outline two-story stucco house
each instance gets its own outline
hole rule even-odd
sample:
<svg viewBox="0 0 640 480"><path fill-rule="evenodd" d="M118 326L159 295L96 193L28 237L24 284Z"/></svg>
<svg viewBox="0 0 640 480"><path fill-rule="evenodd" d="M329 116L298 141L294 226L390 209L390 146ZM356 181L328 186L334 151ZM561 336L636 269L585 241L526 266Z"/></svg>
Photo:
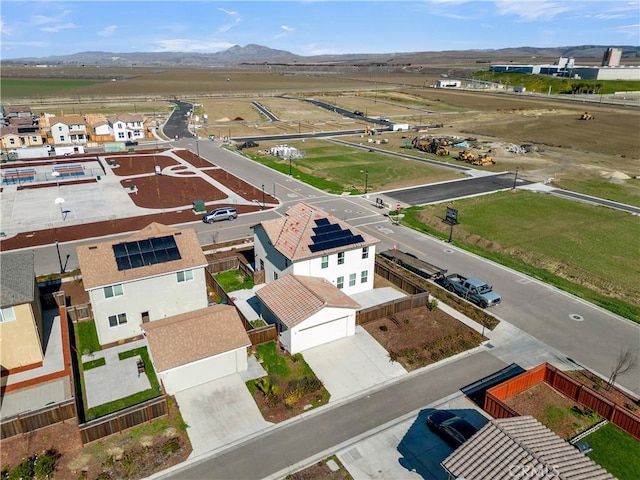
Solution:
<svg viewBox="0 0 640 480"><path fill-rule="evenodd" d="M208 307L205 273L207 262L193 229L178 229L156 223L152 223L140 231L123 240L90 243L76 248L85 289L89 294L99 341L101 345L107 345L143 334L141 324Z"/></svg>
<svg viewBox="0 0 640 480"><path fill-rule="evenodd" d="M375 246L379 240L361 231L332 215L317 208L301 202L288 210L284 216L277 219L264 221L253 227L255 247L255 267L257 271L265 270L265 283L270 283L287 274L291 274L325 278L344 293L349 295L373 289L375 258Z"/></svg>
<svg viewBox="0 0 640 480"><path fill-rule="evenodd" d="M143 139L144 137L144 117L140 114L133 114L126 113L107 118L113 134L115 141L123 141Z"/></svg>
<svg viewBox="0 0 640 480"><path fill-rule="evenodd" d="M50 118L51 125L50 129L50 133L53 140L54 144L58 145L69 144L86 144L88 140L85 119L80 115L69 115L69 116Z"/></svg>
<svg viewBox="0 0 640 480"><path fill-rule="evenodd" d="M43 320L38 288L35 280L33 252L23 253L3 253L0 257L0 363L2 370L2 376L42 366L44 356L42 340L43 336Z"/></svg>

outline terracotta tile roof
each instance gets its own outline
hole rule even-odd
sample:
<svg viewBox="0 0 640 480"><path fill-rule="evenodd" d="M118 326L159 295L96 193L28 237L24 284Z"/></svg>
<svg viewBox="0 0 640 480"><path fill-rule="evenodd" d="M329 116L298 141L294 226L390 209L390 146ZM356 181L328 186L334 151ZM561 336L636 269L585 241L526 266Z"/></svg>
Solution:
<svg viewBox="0 0 640 480"><path fill-rule="evenodd" d="M155 366L158 371L164 371L236 349L250 346L251 342L245 330L235 307L228 305L218 305L143 324L142 329L144 330Z"/></svg>
<svg viewBox="0 0 640 480"><path fill-rule="evenodd" d="M88 114L84 116L87 123L87 124L95 128L96 127L101 125L108 124L108 122L105 115L103 114Z"/></svg>
<svg viewBox="0 0 640 480"><path fill-rule="evenodd" d="M1 136L10 135L18 135L18 127L14 125L10 125L8 126L4 126L0 127L0 134Z"/></svg>
<svg viewBox="0 0 640 480"><path fill-rule="evenodd" d="M290 328L295 326L326 307L359 309L360 305L330 282L323 278L288 274L256 291L256 294L263 304L277 316L280 321Z"/></svg>
<svg viewBox="0 0 640 480"><path fill-rule="evenodd" d="M442 462L443 467L453 476L467 480L525 478L527 472L546 472L545 476L536 474L535 478L561 478L567 480L607 480L616 478L530 415L517 417L492 420L470 439L457 449Z"/></svg>
<svg viewBox="0 0 640 480"><path fill-rule="evenodd" d="M361 231L345 222L330 214L302 202L289 209L283 217L277 219L264 221L254 228L262 227L275 249L293 262L368 246L378 243L378 239ZM309 247L313 242L311 238L315 235L313 228L317 226L315 220L325 218L332 224L338 224L344 229L348 229L355 235L361 235L364 241L359 243L316 252L312 252Z"/></svg>
<svg viewBox="0 0 640 480"><path fill-rule="evenodd" d="M31 126L33 125L33 121L31 117L13 117L9 119L9 123L10 125L21 126Z"/></svg>
<svg viewBox="0 0 640 480"><path fill-rule="evenodd" d="M120 239L103 242L94 242L76 247L82 277L85 289L88 290L100 287L178 271L206 266L208 263L193 229L185 229L181 230L154 222L125 239ZM119 271L116 263L113 246L125 242L166 236L173 235L180 253L181 259Z"/></svg>
<svg viewBox="0 0 640 480"><path fill-rule="evenodd" d="M6 113L23 113L27 112L31 113L31 111L32 111L30 107L16 106L6 106L5 109Z"/></svg>
<svg viewBox="0 0 640 480"><path fill-rule="evenodd" d="M83 116L79 115L68 115L66 116L56 117L51 119L51 125L54 125L58 123L62 123L68 126L71 125L85 125L85 121Z"/></svg>

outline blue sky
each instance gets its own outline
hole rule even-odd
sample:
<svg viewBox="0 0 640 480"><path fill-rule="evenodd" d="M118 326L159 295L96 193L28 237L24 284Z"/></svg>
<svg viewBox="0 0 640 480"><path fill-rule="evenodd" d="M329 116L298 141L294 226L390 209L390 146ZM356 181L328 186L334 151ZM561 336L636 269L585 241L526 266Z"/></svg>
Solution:
<svg viewBox="0 0 640 480"><path fill-rule="evenodd" d="M127 2L111 1L30 1L2 0L0 31L2 59L71 54L84 51L104 51L117 53L170 51L210 53L224 50L234 45L257 44L305 56L323 54L406 52L504 48L525 46L544 47L583 45L640 45L640 1L590 0L560 1L524 1L520 0L490 1L443 0L425 1L322 1L312 0L287 2L265 1L202 1L132 0Z"/></svg>

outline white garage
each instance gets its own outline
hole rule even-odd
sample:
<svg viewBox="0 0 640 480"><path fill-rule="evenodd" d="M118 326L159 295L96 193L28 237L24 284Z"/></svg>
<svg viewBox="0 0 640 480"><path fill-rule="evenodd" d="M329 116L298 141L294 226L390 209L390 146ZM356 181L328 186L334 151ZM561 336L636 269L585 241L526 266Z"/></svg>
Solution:
<svg viewBox="0 0 640 480"><path fill-rule="evenodd" d="M227 305L216 305L207 308L143 324L143 330L149 346L149 353L155 370L167 393L171 395L183 390L229 375L247 370L247 349L251 343L235 307Z"/></svg>
<svg viewBox="0 0 640 480"><path fill-rule="evenodd" d="M293 354L342 338L355 334L355 314L360 305L324 278L295 275L287 275L258 290L256 294L260 301L262 318L268 323L277 325L281 344L289 353Z"/></svg>

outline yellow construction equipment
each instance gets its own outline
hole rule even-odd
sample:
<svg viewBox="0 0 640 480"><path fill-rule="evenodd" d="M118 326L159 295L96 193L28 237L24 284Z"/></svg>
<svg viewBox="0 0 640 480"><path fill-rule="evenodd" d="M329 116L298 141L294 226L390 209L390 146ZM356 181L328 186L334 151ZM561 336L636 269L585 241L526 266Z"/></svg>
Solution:
<svg viewBox="0 0 640 480"><path fill-rule="evenodd" d="M496 164L496 162L492 157L487 154L481 154L483 155L479 155L476 159L472 161L472 165L481 165Z"/></svg>
<svg viewBox="0 0 640 480"><path fill-rule="evenodd" d="M589 112L585 112L580 116L580 120L593 120L595 117Z"/></svg>
<svg viewBox="0 0 640 480"><path fill-rule="evenodd" d="M462 150L458 155L457 159L463 161L470 163L477 161L477 157L471 152L468 150Z"/></svg>

